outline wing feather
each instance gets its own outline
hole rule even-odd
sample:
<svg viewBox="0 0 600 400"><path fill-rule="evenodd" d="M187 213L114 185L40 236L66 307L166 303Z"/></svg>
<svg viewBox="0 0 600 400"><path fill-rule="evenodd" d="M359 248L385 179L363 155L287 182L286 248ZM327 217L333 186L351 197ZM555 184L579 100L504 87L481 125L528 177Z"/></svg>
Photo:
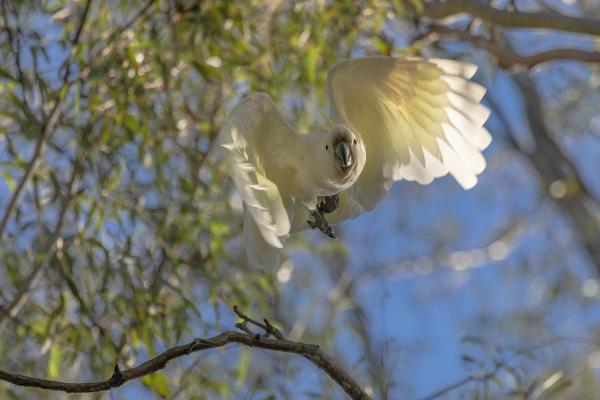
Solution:
<svg viewBox="0 0 600 400"><path fill-rule="evenodd" d="M491 136L483 126L489 115L489 111L479 103L486 92L483 87L469 80L477 70L477 66L452 60L437 59L377 57L363 57L342 62L331 68L328 77L328 89L331 119L336 123L347 125L361 136L365 144L367 155L366 165L357 182L342 195L340 208L329 217L330 221L335 222L354 217L374 207L386 194L393 181L403 179L412 180L425 184L449 172L466 190L476 184L478 176L485 168L485 160L481 153L491 142Z"/></svg>
<svg viewBox="0 0 600 400"><path fill-rule="evenodd" d="M277 185L270 179L265 167L267 154L264 149L264 143L269 142L276 150L280 143L288 140L289 135L296 135L267 94L254 93L248 96L236 106L223 126L220 135L229 165L229 173L244 202L244 242L249 260L253 265L263 265L279 258L275 250L283 247L282 240L290 233L290 222L283 198L286 195L281 193Z"/></svg>

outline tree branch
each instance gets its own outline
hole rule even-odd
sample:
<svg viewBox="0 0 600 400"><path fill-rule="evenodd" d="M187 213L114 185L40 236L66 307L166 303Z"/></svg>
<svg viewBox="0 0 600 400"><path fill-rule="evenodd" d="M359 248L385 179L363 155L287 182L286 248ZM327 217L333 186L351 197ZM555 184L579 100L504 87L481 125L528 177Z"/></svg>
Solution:
<svg viewBox="0 0 600 400"><path fill-rule="evenodd" d="M438 25L431 25L425 34L419 36L419 40L434 33L441 34L444 38L449 37L471 43L474 46L486 50L496 58L501 66L505 67L519 65L529 68L546 62L560 60L568 60L579 61L589 63L600 63L600 52L588 51L566 48L550 50L531 55L521 55L513 51L499 45L483 37L472 34L466 30L454 29Z"/></svg>
<svg viewBox="0 0 600 400"><path fill-rule="evenodd" d="M121 371L116 364L113 373L110 378L102 381L78 383L64 382L38 378L8 372L0 370L0 379L19 386L32 387L48 390L72 393L87 393L103 391L118 387L131 380L136 379L163 369L169 361L192 353L226 346L232 343L279 352L292 353L304 356L316 366L328 374L348 395L351 399L370 400L369 396L364 392L357 382L317 345L287 340L280 331L272 326L266 319L264 324L247 316L234 307L234 312L242 319L245 327L244 332L227 331L210 338L198 338L187 344L173 347L136 367ZM247 323L259 327L265 331L265 336L253 332L247 328ZM267 339L270 334L276 339Z"/></svg>
<svg viewBox="0 0 600 400"><path fill-rule="evenodd" d="M545 12L527 12L500 10L478 0L449 0L447 1L434 1L425 3L425 9L422 15L426 16L433 19L442 19L457 14L466 13L500 26L516 28L528 28L549 29L575 33L600 36L600 21L590 18L569 16Z"/></svg>

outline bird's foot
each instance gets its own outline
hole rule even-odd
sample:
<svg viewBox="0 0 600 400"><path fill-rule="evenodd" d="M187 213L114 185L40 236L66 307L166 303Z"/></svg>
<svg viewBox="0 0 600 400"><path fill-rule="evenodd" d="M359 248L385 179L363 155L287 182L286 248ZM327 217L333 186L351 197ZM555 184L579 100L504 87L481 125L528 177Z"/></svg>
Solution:
<svg viewBox="0 0 600 400"><path fill-rule="evenodd" d="M339 206L339 202L340 202L338 193L331 196L324 196L318 198L317 210L321 212L322 214L327 213L331 213L336 210Z"/></svg>
<svg viewBox="0 0 600 400"><path fill-rule="evenodd" d="M311 214L315 221L307 220L308 225L313 229L318 229L324 234L333 239L337 239L337 238L333 229L326 219L321 211L317 209L318 210L311 211Z"/></svg>

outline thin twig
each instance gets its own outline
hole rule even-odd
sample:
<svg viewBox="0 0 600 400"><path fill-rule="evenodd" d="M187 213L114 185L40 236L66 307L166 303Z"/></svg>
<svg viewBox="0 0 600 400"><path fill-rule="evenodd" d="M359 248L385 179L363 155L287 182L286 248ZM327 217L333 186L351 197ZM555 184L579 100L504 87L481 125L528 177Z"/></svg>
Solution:
<svg viewBox="0 0 600 400"><path fill-rule="evenodd" d="M233 305L233 310L236 315L243 320L248 322L262 329L266 332L269 332L269 328L265 325L258 321L257 321L241 312L238 307L237 305Z"/></svg>
<svg viewBox="0 0 600 400"><path fill-rule="evenodd" d="M251 332L248 328L246 323L248 322L264 330L268 334L264 337L271 335L277 339L282 340L286 340L286 338L280 330L275 327L266 319L264 319L264 324L257 321L246 315L240 311L238 307L234 304L233 311L245 322L240 324L236 324L236 327L246 332Z"/></svg>

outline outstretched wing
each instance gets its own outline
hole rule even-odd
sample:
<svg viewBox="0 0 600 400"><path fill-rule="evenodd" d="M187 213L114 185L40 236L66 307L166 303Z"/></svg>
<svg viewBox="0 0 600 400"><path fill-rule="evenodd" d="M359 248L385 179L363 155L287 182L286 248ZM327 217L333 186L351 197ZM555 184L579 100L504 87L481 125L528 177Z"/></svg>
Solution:
<svg viewBox="0 0 600 400"><path fill-rule="evenodd" d="M290 221L279 188L269 177L268 171L265 170L266 158L271 157L270 152L281 150L295 132L287 123L268 95L259 93L247 95L233 110L221 130L222 147L226 149L226 155L229 162L229 173L244 202L244 242L250 263L257 266L272 265L280 257L276 249L283 247L282 240L290 232Z"/></svg>
<svg viewBox="0 0 600 400"><path fill-rule="evenodd" d="M476 71L476 66L450 60L413 58L365 57L341 62L331 69L328 76L328 88L331 118L334 122L344 124L361 135L364 141L367 155L365 168L353 187L341 194L340 208L328 218L332 223L355 217L372 208L385 196L392 182L400 179L413 180L423 184L429 183L435 178L450 173L465 190L475 185L478 176L485 168L486 163L481 153L491 142L491 136L483 126L490 112L479 104L486 90L481 86L469 81Z"/></svg>

